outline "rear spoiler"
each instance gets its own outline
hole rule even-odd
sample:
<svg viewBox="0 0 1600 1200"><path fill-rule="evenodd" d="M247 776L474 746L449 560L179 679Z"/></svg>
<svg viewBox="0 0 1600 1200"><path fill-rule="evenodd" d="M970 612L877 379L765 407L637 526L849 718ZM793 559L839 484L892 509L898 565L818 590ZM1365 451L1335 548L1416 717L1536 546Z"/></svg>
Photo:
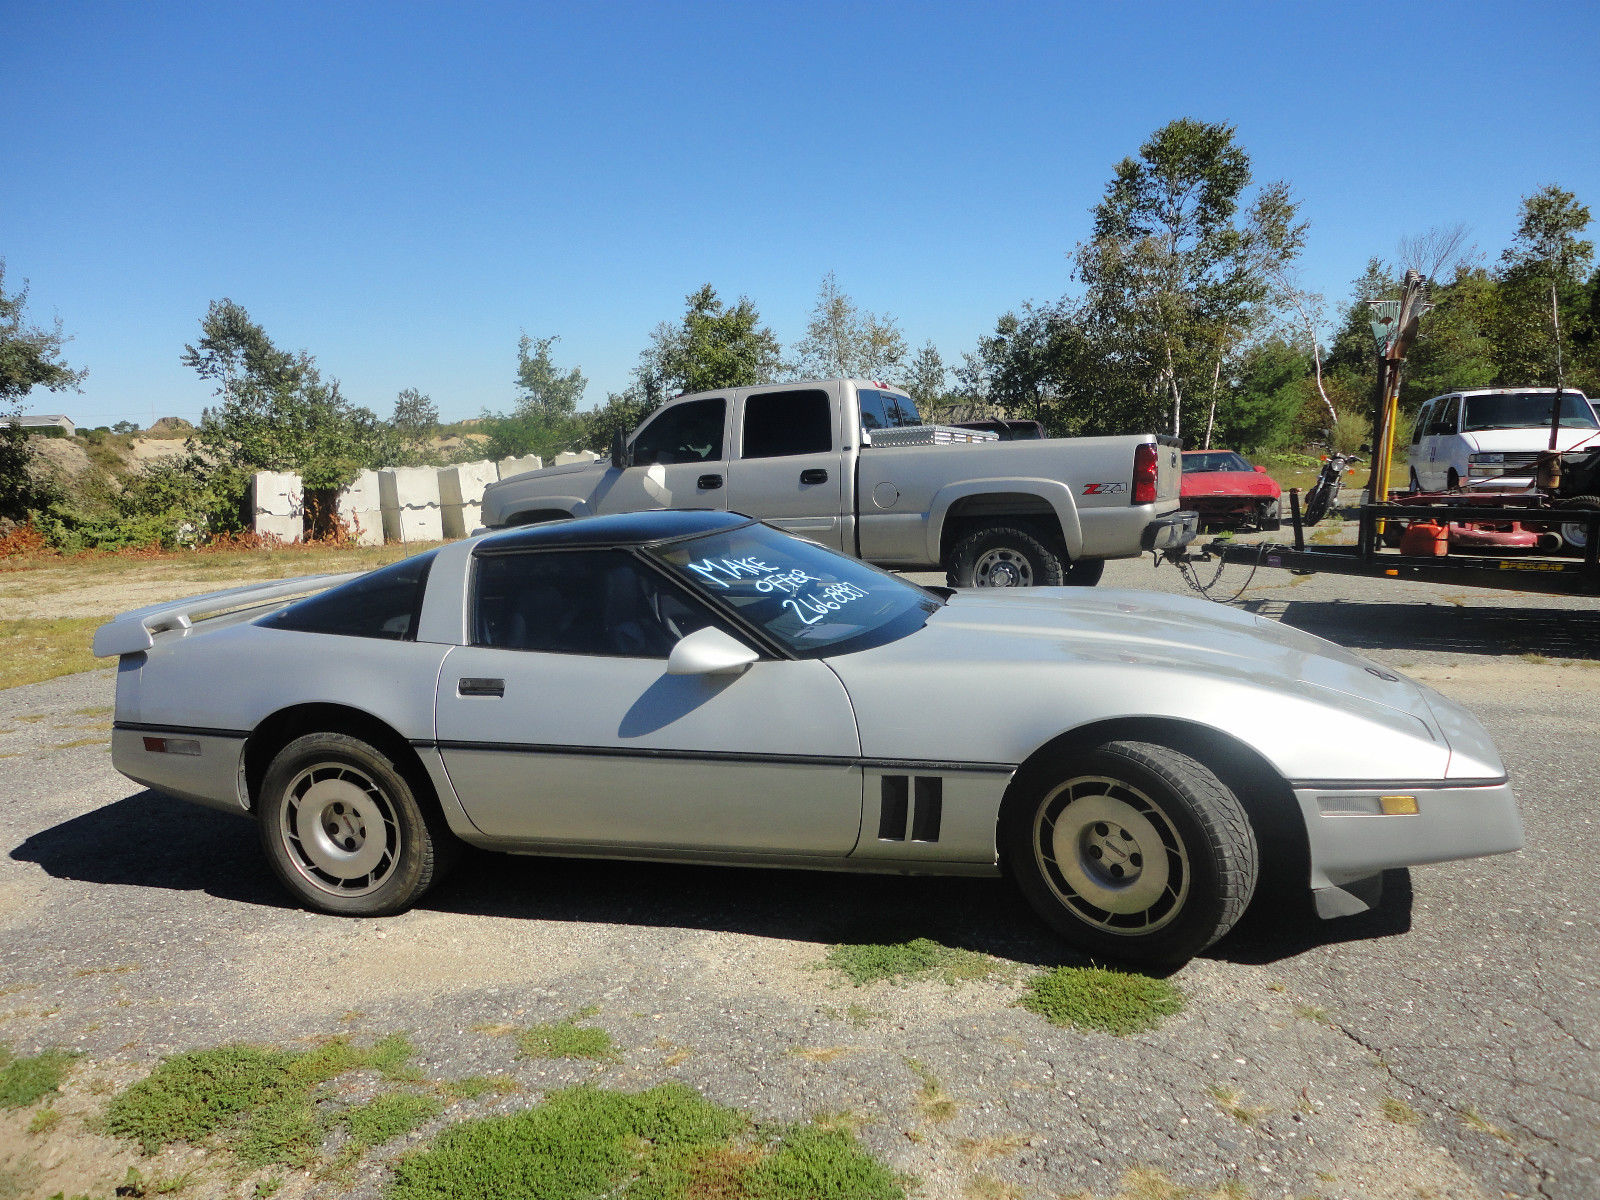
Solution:
<svg viewBox="0 0 1600 1200"><path fill-rule="evenodd" d="M187 629L198 619L224 612L261 606L273 601L319 592L354 579L365 573L360 571L341 574L306 576L241 587L150 606L119 615L95 631L92 650L97 658L142 652L153 646L154 634L173 629Z"/></svg>

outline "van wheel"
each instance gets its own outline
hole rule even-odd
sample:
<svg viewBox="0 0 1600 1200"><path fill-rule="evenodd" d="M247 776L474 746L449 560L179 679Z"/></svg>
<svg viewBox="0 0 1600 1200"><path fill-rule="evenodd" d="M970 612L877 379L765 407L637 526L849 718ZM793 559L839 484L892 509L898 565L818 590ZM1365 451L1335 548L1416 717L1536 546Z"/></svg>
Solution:
<svg viewBox="0 0 1600 1200"><path fill-rule="evenodd" d="M1448 471L1447 478L1447 490L1453 491L1459 489L1460 478L1457 472L1453 468Z"/></svg>
<svg viewBox="0 0 1600 1200"><path fill-rule="evenodd" d="M947 560L947 585L953 587L999 587L1062 586L1064 579L1063 560L1035 536L1014 526L990 525L979 528L952 547Z"/></svg>

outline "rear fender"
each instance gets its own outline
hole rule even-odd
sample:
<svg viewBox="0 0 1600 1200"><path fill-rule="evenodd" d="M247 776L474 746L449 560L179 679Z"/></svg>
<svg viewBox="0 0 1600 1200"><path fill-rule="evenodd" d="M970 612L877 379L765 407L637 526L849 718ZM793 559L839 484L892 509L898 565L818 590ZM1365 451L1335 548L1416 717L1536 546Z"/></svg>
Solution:
<svg viewBox="0 0 1600 1200"><path fill-rule="evenodd" d="M1039 519L1053 513L1062 544L1070 558L1077 558L1082 551L1083 537L1077 508L1071 489L1060 481L1038 478L997 478L959 481L948 485L936 492L930 504L926 547L927 561L942 564L947 547L946 528L954 512L956 519L975 518L1002 520L1009 516ZM1019 497L1032 503L1016 503Z"/></svg>

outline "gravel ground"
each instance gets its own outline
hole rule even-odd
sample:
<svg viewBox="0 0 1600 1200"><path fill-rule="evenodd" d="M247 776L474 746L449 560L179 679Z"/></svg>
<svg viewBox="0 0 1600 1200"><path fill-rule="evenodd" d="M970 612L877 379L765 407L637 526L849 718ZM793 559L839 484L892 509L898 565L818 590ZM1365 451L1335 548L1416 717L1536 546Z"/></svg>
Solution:
<svg viewBox="0 0 1600 1200"><path fill-rule="evenodd" d="M169 1052L224 1043L408 1032L430 1079L509 1073L522 1093L457 1104L447 1118L524 1106L548 1088L586 1080L631 1089L677 1079L766 1121L855 1112L865 1145L895 1168L918 1175L923 1197L1113 1195L1130 1168L1156 1168L1177 1184L1209 1189L1235 1179L1256 1196L1593 1198L1600 1175L1600 967L1596 967L1600 788L1592 769L1600 678L1600 604L1263 571L1241 603L1399 666L1473 708L1501 745L1524 807L1528 847L1520 854L1390 873L1381 909L1361 917L1318 923L1296 905L1254 913L1225 941L1175 975L1189 1006L1155 1031L1126 1038L1055 1028L1014 1005L1028 971L1078 960L1048 936L1003 883L554 861L475 854L416 911L386 920L346 921L290 908L259 854L250 823L144 791L112 772L105 744L114 677L108 670L0 692L0 1037L21 1054L60 1044L86 1053L59 1105L67 1118L48 1136L25 1133L27 1114L0 1112L0 1169L27 1184L22 1195L110 1191L131 1164L175 1174L196 1162L179 1149L154 1162L85 1129L82 1117ZM1019 963L1009 976L954 987L936 982L855 987L817 966L830 944L922 936ZM518 1059L506 1028L562 1019L591 1006L622 1052L616 1064ZM375 1198L389 1157L440 1125L384 1149L334 1191ZM1114 563L1103 585L1182 590L1175 571ZM244 1195L248 1188L206 1167L182 1195ZM327 1181L293 1177L280 1195L331 1195ZM947 1116L925 1105L928 1076L955 1106Z"/></svg>

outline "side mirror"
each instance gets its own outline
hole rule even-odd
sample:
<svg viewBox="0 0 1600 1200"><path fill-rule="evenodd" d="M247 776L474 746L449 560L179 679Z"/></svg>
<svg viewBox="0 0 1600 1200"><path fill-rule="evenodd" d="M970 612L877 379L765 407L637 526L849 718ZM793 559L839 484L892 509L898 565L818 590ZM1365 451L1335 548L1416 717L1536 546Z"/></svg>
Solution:
<svg viewBox="0 0 1600 1200"><path fill-rule="evenodd" d="M740 674L760 658L756 652L713 626L707 626L679 640L671 650L667 663L667 674L672 675L701 675Z"/></svg>
<svg viewBox="0 0 1600 1200"><path fill-rule="evenodd" d="M614 468L623 469L630 465L625 432L619 429L614 433L611 449L611 463Z"/></svg>
<svg viewBox="0 0 1600 1200"><path fill-rule="evenodd" d="M1262 465L1258 464L1254 466L1254 471L1258 473L1266 473L1266 468Z"/></svg>

